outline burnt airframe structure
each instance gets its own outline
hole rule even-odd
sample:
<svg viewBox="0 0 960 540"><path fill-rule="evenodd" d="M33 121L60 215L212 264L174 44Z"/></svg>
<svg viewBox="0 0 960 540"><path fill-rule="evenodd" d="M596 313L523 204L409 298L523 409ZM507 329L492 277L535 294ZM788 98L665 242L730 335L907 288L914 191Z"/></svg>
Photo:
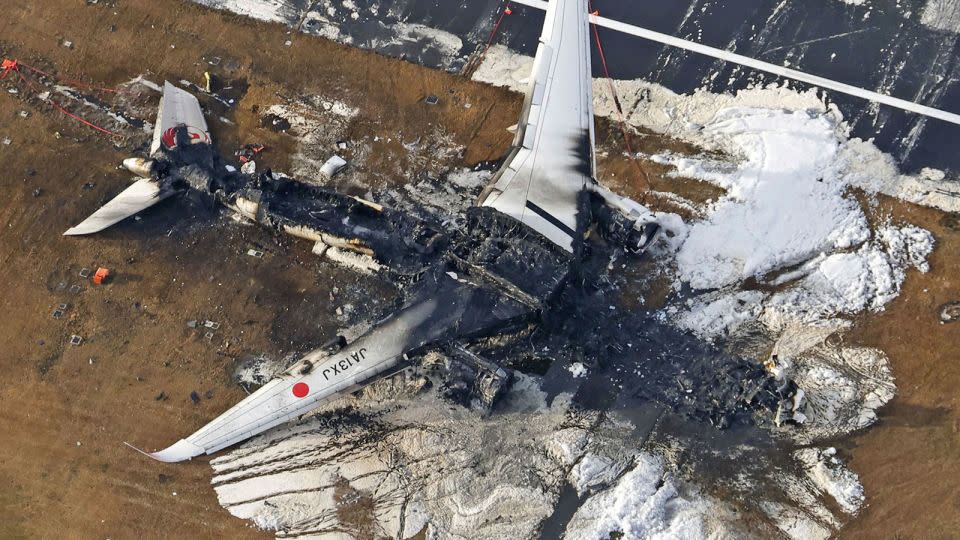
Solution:
<svg viewBox="0 0 960 540"><path fill-rule="evenodd" d="M467 210L463 226L448 229L409 214L325 188L265 172L256 175L225 171L214 150L197 98L169 83L165 85L150 159L127 159L126 168L144 177L65 235L95 233L169 196L188 191L205 194L244 217L275 231L314 241L316 253L348 253L364 258L405 283L403 305L354 341L308 353L286 371L188 437L150 456L170 463L212 453L304 415L321 404L439 348L470 366L477 375L472 393L488 407L510 379L508 371L471 351L471 340L510 335L537 325L552 310L578 310L577 296L560 294L580 282L591 235L595 233L615 248L640 255L655 241L660 228L646 207L601 187L595 179L594 136L587 0L555 0L550 3L513 147L475 206ZM713 399L717 409L752 408L775 410L793 394L790 385L777 385L759 366L741 362L736 382Z"/></svg>

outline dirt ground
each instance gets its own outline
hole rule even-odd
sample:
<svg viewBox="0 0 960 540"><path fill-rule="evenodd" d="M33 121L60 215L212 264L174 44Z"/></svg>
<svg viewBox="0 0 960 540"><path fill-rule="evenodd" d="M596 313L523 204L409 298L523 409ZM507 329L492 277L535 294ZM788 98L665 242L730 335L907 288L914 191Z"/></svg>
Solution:
<svg viewBox="0 0 960 540"><path fill-rule="evenodd" d="M960 255L960 230L948 228L949 217L941 212L884 199L880 211L929 229L937 238L937 247L930 259L931 270L928 274L910 273L900 296L881 313L864 317L847 341L880 348L889 355L896 379L897 395L891 404L881 410L878 425L836 444L850 459L850 465L861 477L867 496L867 505L861 515L844 529L842 536L852 538L931 538L944 539L960 537L960 373L957 350L960 345L960 323L942 324L937 316L943 303L960 299L960 275L956 270Z"/></svg>
<svg viewBox="0 0 960 540"><path fill-rule="evenodd" d="M127 175L114 169L126 154L107 139L54 112L37 110L17 96L0 94L0 137L12 140L1 147L0 258L8 283L0 297L6 320L0 326L0 432L0 538L269 537L221 509L209 484L207 458L176 465L155 464L122 445L123 440L154 450L192 432L245 395L229 378L237 361L250 352L277 355L323 343L340 325L334 310L351 299L390 295L389 285L316 260L305 244L278 240L254 226L240 226L198 205L171 200L96 237L82 239L59 236L128 184ZM224 150L249 140L271 146L265 162L283 170L293 149L289 138L260 127L253 106L266 105L275 96L311 93L348 98L363 111L351 128L358 135L424 132L438 124L464 147L465 164L500 157L511 137L503 129L515 122L520 97L450 75L313 38L289 34L287 29L201 8L177 0L11 1L0 19L0 53L104 85L115 85L146 72L155 80L199 80L211 56L223 58L217 73L251 85L233 115L233 125L213 119L210 126ZM864 317L851 340L885 349L893 362L900 392L876 428L837 443L866 484L869 506L841 535L851 537L954 538L960 530L960 415L957 398L960 371L953 348L960 342L960 324L940 325L934 312L941 303L960 298L960 283L954 269L960 255L960 234L941 225L942 213L884 200L888 211L932 230L940 241L928 275L910 274L904 293L881 314ZM638 191L629 166L600 159L618 189ZM97 266L111 267L117 278L107 286L95 287L77 274ZM717 194L697 183L680 182L680 188L690 199L705 200ZM185 323L194 319L220 322L211 340ZM385 143L378 155L402 159L403 148ZM615 139L617 133L601 124L597 140ZM655 167L649 168L655 189L667 188ZM421 102L430 93L445 98L433 108ZM251 246L267 253L262 260L244 255ZM64 318L51 315L60 303L69 304ZM642 148L676 143L643 139ZM85 338L80 347L67 344L71 334Z"/></svg>

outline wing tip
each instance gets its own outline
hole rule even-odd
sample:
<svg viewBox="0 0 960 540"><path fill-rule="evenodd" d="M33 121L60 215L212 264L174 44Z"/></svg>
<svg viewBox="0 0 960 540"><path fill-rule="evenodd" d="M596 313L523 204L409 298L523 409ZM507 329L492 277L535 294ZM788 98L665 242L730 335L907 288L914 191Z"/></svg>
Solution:
<svg viewBox="0 0 960 540"><path fill-rule="evenodd" d="M128 447L154 460L166 463L174 463L189 460L204 453L204 449L195 445L184 439L183 439L163 450L151 453L145 451L138 448L127 442L123 442Z"/></svg>

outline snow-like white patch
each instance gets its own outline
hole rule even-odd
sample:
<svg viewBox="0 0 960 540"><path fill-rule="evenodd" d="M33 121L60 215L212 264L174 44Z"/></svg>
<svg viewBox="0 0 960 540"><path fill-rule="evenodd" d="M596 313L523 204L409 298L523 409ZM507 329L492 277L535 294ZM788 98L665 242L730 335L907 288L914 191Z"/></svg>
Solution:
<svg viewBox="0 0 960 540"><path fill-rule="evenodd" d="M546 410L547 406L546 398L547 394L540 389L539 380L535 377L517 372L514 375L511 391L502 399L502 406L504 410L513 413L528 413Z"/></svg>
<svg viewBox="0 0 960 540"><path fill-rule="evenodd" d="M566 369L570 372L573 377L578 378L587 376L588 371L587 367L581 362L576 362L569 365Z"/></svg>
<svg viewBox="0 0 960 540"><path fill-rule="evenodd" d="M604 483L608 483L616 478L618 471L615 466L614 460L610 458L589 453L583 456L572 470L570 475L572 484L580 495L590 488Z"/></svg>
<svg viewBox="0 0 960 540"><path fill-rule="evenodd" d="M789 113L780 110L731 108L719 111L712 122L703 128L702 136L742 159L736 172L706 170L688 159L678 166L678 174L704 179L728 190L727 196L713 205L707 218L691 226L687 240L677 255L679 277L698 290L718 288L753 277L760 277L773 270L801 262L823 251L848 248L866 240L870 234L866 219L855 200L845 195L845 186L831 169L839 143L835 125L829 118L800 111Z"/></svg>
<svg viewBox="0 0 960 540"><path fill-rule="evenodd" d="M806 391L807 406L806 413L808 420L803 430L798 430L793 434L795 439L810 442L833 436L840 436L868 426L877 420L876 411L894 396L895 388L886 356L876 349L864 348L850 348L840 349L818 348L798 360L794 376L797 384Z"/></svg>
<svg viewBox="0 0 960 540"><path fill-rule="evenodd" d="M960 212L960 181L956 178L948 178L944 172L938 169L926 168L916 175L906 175L899 172L892 156L882 152L872 143L854 138L845 142L838 153L838 160L847 182L870 193L881 193L910 202L951 212Z"/></svg>
<svg viewBox="0 0 960 540"><path fill-rule="evenodd" d="M412 51L415 55L419 51L435 51L441 59L441 66L448 66L459 56L463 48L463 43L461 39L452 33L420 24L400 21L392 24L388 27L384 27L384 33L369 41L369 48L380 51L385 51L389 54L398 54L402 51Z"/></svg>
<svg viewBox="0 0 960 540"><path fill-rule="evenodd" d="M762 307L761 302L767 297L764 293L757 291L738 291L736 292L722 292L710 295L703 295L688 300L684 306L670 310L672 318L679 326L696 334L704 339L711 340L715 337L724 335L729 331L748 321L755 320L760 314Z"/></svg>
<svg viewBox="0 0 960 540"><path fill-rule="evenodd" d="M833 113L763 109L724 108L699 130L702 143L740 159L735 167L711 157L703 159L670 155L654 156L657 160L674 166L678 174L707 181L726 189L728 194L705 209L706 218L691 224L676 257L679 280L697 289L723 289L667 309L680 325L707 338L724 334L758 317L775 330L790 320L812 322L869 310L879 311L897 295L910 267L926 272L926 262L935 242L928 232L915 226L886 223L871 232L864 212L849 190L851 185L847 172L848 155L837 151L845 143L842 124ZM782 289L772 294L734 289L750 277Z"/></svg>
<svg viewBox="0 0 960 540"><path fill-rule="evenodd" d="M355 1L347 0L342 3L342 11L329 0L322 2L305 2L294 0L192 0L197 4L234 13L263 21L286 24L304 33L393 55L407 55L417 60L429 63L434 67L454 68L465 59L461 55L463 43L459 37L447 31L398 19L401 13L387 13L380 17L380 6L375 4L368 6L370 13L381 20L361 20L361 12ZM378 25L376 38L369 38L371 27L367 23Z"/></svg>
<svg viewBox="0 0 960 540"><path fill-rule="evenodd" d="M461 188L471 190L481 188L488 184L493 172L485 170L473 170L466 168L461 168L450 172L447 176L447 180L453 184Z"/></svg>
<svg viewBox="0 0 960 540"><path fill-rule="evenodd" d="M533 65L533 57L516 53L503 45L495 44L488 48L483 60L472 75L472 79L494 85L506 87L518 92L524 92L527 88Z"/></svg>
<svg viewBox="0 0 960 540"><path fill-rule="evenodd" d="M288 0L193 0L195 3L216 9L227 10L237 14L268 22L285 23L296 18L298 14L296 6Z"/></svg>
<svg viewBox="0 0 960 540"><path fill-rule="evenodd" d="M806 513L796 508L783 504L771 501L763 501L761 506L765 512L785 535L792 540L826 540L832 536L832 532L830 528L820 523Z"/></svg>
<svg viewBox="0 0 960 540"><path fill-rule="evenodd" d="M434 45L445 57L452 58L459 54L463 46L462 40L454 34L420 24L400 22L392 26L397 33L397 38L403 41L414 42L428 42Z"/></svg>
<svg viewBox="0 0 960 540"><path fill-rule="evenodd" d="M766 305L764 319L772 327L782 326L784 320L814 322L842 314L850 315L866 310L879 311L898 295L909 267L925 272L929 269L926 259L933 250L934 240L929 231L910 225L898 227L887 224L875 231L875 239L854 251L833 254L817 261L814 270L794 287L772 295Z"/></svg>
<svg viewBox="0 0 960 540"><path fill-rule="evenodd" d="M708 535L709 506L704 500L686 497L680 493L677 482L665 468L663 459L647 452L636 455L634 467L626 473L610 488L592 496L580 507L568 525L564 537L569 540L584 539L612 538L617 532L625 539L651 539L702 538Z"/></svg>
<svg viewBox="0 0 960 540"><path fill-rule="evenodd" d="M921 22L925 25L935 29L956 33L960 33L960 0L927 0L923 8L921 18Z"/></svg>
<svg viewBox="0 0 960 540"><path fill-rule="evenodd" d="M843 511L849 514L856 514L863 504L865 499L863 489L856 474L846 468L836 455L836 449L831 447L823 450L811 448L803 449L794 453L795 458L802 464L809 479L814 483L817 488L830 495L837 503Z"/></svg>

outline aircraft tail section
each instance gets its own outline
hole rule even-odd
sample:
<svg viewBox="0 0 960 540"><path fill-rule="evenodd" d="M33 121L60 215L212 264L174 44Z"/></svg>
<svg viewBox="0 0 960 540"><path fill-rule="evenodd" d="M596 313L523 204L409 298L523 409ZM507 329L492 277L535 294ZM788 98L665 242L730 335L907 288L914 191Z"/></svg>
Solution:
<svg viewBox="0 0 960 540"><path fill-rule="evenodd" d="M177 147L180 141L177 140L175 131L179 126L186 129L187 143L192 144L211 144L211 137L201 107L196 97L189 92L179 88L168 82L165 82L162 96L154 129L154 134L149 155L154 156L162 149L171 150Z"/></svg>

